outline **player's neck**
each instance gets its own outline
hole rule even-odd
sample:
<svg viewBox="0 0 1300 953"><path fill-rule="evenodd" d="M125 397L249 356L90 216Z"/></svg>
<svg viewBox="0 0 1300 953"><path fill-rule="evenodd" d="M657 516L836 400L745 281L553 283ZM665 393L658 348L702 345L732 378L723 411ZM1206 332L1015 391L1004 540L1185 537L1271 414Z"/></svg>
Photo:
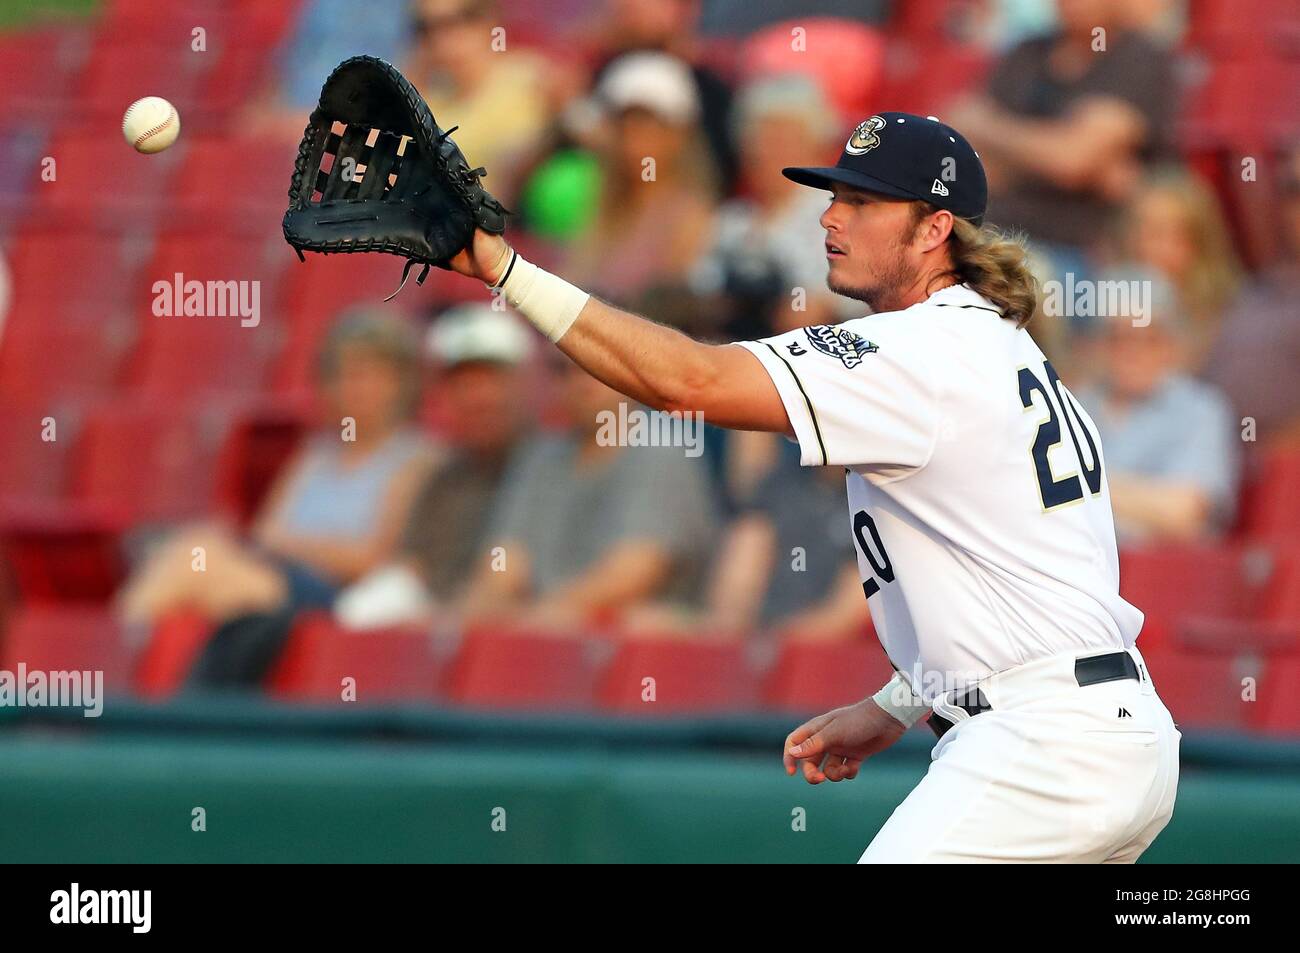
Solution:
<svg viewBox="0 0 1300 953"><path fill-rule="evenodd" d="M948 269L928 270L919 274L911 284L899 290L889 308L879 310L903 310L926 300L939 291L960 283L960 279Z"/></svg>

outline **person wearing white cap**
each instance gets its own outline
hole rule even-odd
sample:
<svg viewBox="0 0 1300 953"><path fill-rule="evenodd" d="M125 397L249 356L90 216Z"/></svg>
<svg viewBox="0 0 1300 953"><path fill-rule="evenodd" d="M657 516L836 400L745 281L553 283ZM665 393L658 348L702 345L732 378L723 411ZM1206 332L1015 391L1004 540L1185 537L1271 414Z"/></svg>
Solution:
<svg viewBox="0 0 1300 953"><path fill-rule="evenodd" d="M563 269L606 296L630 303L657 287L684 284L689 267L698 255L711 213L709 196L710 162L698 128L699 101L690 69L681 59L659 52L640 52L623 55L607 68L591 99L602 117L596 142L601 166L601 193L592 226L574 242Z"/></svg>
<svg viewBox="0 0 1300 953"><path fill-rule="evenodd" d="M468 304L449 309L431 326L425 342L441 376L437 384L446 418L444 437L450 445L450 455L428 477L416 496L400 539L396 558L342 593L334 611L345 625L360 628L430 620L437 606L454 603L484 553L484 533L495 497L513 454L528 429L527 407L516 398L522 387L521 373L533 350L533 334L516 317L483 304Z"/></svg>
<svg viewBox="0 0 1300 953"><path fill-rule="evenodd" d="M532 349L532 335L519 320L506 313L481 304L466 304L446 310L430 328L427 335L427 349L449 374L468 365L481 363L506 368L516 367L527 359Z"/></svg>

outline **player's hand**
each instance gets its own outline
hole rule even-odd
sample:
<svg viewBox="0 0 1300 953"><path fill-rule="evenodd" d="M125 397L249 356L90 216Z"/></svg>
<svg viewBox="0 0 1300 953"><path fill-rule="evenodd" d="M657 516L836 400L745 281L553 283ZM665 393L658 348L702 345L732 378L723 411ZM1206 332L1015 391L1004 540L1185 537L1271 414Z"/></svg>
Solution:
<svg viewBox="0 0 1300 953"><path fill-rule="evenodd" d="M460 274L491 284L495 283L509 262L511 249L502 236L489 233L480 228L476 228L470 245L454 256L448 263L451 269Z"/></svg>
<svg viewBox="0 0 1300 953"><path fill-rule="evenodd" d="M788 775L793 775L800 766L805 778L810 784L855 779L864 760L896 742L906 732L903 724L889 715L870 698L856 704L837 709L808 721L790 734L786 739L783 760Z"/></svg>

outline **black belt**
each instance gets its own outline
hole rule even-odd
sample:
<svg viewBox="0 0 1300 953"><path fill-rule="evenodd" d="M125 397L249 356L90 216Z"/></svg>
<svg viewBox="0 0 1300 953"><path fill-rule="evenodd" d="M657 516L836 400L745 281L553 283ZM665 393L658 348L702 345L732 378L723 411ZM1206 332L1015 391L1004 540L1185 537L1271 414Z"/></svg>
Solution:
<svg viewBox="0 0 1300 953"><path fill-rule="evenodd" d="M1106 682L1129 679L1139 679L1138 666L1128 652L1116 652L1110 654L1080 658L1075 662L1075 678L1080 687ZM992 709L982 691L977 686L954 698L953 704L973 716ZM953 722L933 711L927 722L938 738L953 727Z"/></svg>

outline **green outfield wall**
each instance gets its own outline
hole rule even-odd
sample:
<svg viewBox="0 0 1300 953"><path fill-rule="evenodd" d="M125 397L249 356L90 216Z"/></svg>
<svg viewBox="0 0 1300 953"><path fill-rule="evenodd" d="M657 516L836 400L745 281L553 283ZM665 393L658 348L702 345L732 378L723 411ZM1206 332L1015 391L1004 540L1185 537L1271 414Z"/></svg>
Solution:
<svg viewBox="0 0 1300 953"><path fill-rule="evenodd" d="M762 718L643 723L569 718L515 718L451 712L308 712L244 705L121 709L88 726L71 717L8 713L0 721L0 859L9 862L544 862L852 862L926 768L929 743L917 734L875 761L854 783L811 787L784 775L778 758L785 719ZM1150 862L1295 862L1300 844L1300 758L1295 744L1267 744L1245 739L1188 738L1178 804L1172 824L1143 860ZM203 808L206 831L192 830L195 808Z"/></svg>

